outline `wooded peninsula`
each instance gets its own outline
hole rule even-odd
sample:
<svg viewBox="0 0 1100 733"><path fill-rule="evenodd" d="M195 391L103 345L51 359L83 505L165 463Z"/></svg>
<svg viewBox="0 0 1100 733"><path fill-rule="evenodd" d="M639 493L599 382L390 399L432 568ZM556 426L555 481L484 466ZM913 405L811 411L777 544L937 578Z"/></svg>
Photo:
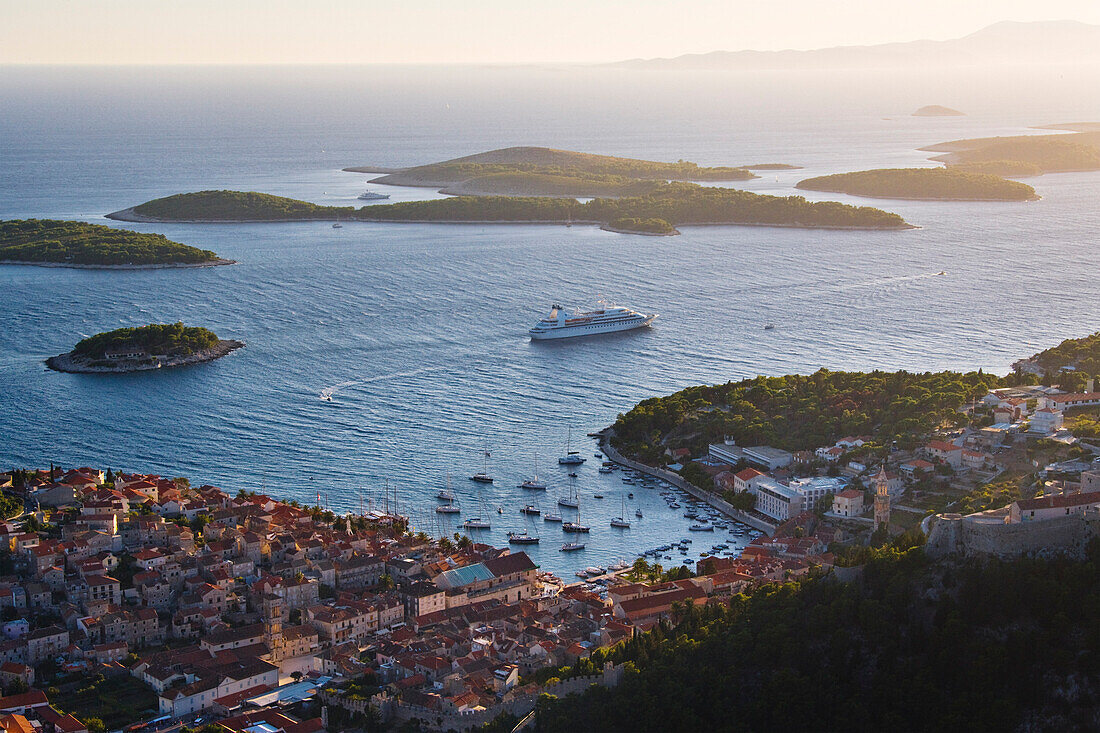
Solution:
<svg viewBox="0 0 1100 733"><path fill-rule="evenodd" d="M89 373L120 373L194 364L219 358L244 345L241 341L219 339L214 332L202 327L189 327L179 322L171 324L153 324L137 327L127 327L101 333L82 339L70 352L47 359L47 365L58 371Z"/></svg>
<svg viewBox="0 0 1100 733"><path fill-rule="evenodd" d="M231 221L346 220L381 222L557 223L607 223L617 218L662 219L672 225L709 224L737 224L823 228L878 229L912 229L900 216L871 207L853 206L836 202L810 202L800 196L779 197L726 188L705 187L690 183L664 183L650 195L618 198L599 198L583 203L571 198L492 196L462 196L440 199L367 206L359 208L326 206L254 192L208 191L171 196L108 215L115 219L166 222Z"/></svg>
<svg viewBox="0 0 1100 733"><path fill-rule="evenodd" d="M213 252L175 242L160 234L142 233L100 225L71 221L29 219L0 221L0 263L113 269L196 266L234 264L231 260L221 259Z"/></svg>
<svg viewBox="0 0 1100 733"><path fill-rule="evenodd" d="M1082 131L1069 134L1009 136L957 140L924 147L923 151L943 153L930 158L957 170L1013 176L1039 175L1044 173L1100 170L1100 132L1090 123L1080 123L1073 125L1055 125L1049 127L1057 129L1076 129Z"/></svg>
<svg viewBox="0 0 1100 733"><path fill-rule="evenodd" d="M925 200L987 201L1031 201L1039 198L1031 186L990 174L969 172L948 168L908 168L904 169L878 169L821 176L803 180L796 185L798 189L850 194L864 197Z"/></svg>

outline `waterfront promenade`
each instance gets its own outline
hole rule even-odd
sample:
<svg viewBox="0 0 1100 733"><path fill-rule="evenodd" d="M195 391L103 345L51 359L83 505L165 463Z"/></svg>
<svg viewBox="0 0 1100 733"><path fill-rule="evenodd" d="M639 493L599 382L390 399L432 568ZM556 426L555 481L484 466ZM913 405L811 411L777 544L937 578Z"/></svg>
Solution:
<svg viewBox="0 0 1100 733"><path fill-rule="evenodd" d="M737 509L721 498L710 492L705 491L687 481L679 475L666 469L649 466L625 457L612 447L607 433L603 433L600 439L601 450L608 459L618 464L665 481L715 508L732 518L769 534L776 530L776 525L766 522L759 518Z"/></svg>

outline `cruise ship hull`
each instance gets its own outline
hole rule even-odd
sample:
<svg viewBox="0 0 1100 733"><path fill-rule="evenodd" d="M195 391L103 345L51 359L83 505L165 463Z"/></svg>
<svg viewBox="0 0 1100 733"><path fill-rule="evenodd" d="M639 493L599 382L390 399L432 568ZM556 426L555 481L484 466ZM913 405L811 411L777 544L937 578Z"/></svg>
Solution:
<svg viewBox="0 0 1100 733"><path fill-rule="evenodd" d="M648 326L657 316L651 315L639 319L621 323L589 324L574 326L557 327L545 330L532 330L528 332L532 340L550 340L593 335L632 330Z"/></svg>

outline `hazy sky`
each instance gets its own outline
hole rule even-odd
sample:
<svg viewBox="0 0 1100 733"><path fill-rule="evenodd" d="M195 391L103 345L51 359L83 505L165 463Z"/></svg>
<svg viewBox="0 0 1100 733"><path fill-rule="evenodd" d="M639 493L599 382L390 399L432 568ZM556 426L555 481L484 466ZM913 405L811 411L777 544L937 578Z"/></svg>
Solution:
<svg viewBox="0 0 1100 733"><path fill-rule="evenodd" d="M0 63L114 64L151 63L426 63L598 62L719 50L807 48L958 37L1000 20L1075 20L1100 24L1100 0L821 0L409 0L30 0L0 0Z"/></svg>

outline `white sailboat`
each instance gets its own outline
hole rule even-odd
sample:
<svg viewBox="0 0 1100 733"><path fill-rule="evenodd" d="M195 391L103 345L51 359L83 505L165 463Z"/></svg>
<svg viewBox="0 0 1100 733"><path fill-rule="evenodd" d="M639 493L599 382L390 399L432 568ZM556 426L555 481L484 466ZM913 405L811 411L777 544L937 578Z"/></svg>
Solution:
<svg viewBox="0 0 1100 733"><path fill-rule="evenodd" d="M545 482L541 481L538 476L537 463L537 456L535 459L535 468L533 477L531 479L523 481L519 486L524 489L533 490L546 490L547 486Z"/></svg>
<svg viewBox="0 0 1100 733"><path fill-rule="evenodd" d="M625 519L625 499L621 496L621 511L619 516L611 520L610 525L616 528L630 528L631 524L628 520Z"/></svg>
<svg viewBox="0 0 1100 733"><path fill-rule="evenodd" d="M476 473L470 477L470 480L480 483L493 483L494 479L487 471L487 459L491 455L486 444L482 452L483 454L483 466L481 471Z"/></svg>
<svg viewBox="0 0 1100 733"><path fill-rule="evenodd" d="M569 427L567 435L566 454L558 458L558 463L561 465L579 465L585 462L585 458L579 455L579 451L575 451L571 449L571 427Z"/></svg>
<svg viewBox="0 0 1100 733"><path fill-rule="evenodd" d="M557 505L570 508L579 508L579 497L575 490L575 480L570 483L570 493L565 497L559 498Z"/></svg>
<svg viewBox="0 0 1100 733"><path fill-rule="evenodd" d="M462 525L464 529L490 529L491 527L489 520L480 518L485 515L483 502L481 492L479 487L478 492L478 502L479 516L470 518L464 521Z"/></svg>

